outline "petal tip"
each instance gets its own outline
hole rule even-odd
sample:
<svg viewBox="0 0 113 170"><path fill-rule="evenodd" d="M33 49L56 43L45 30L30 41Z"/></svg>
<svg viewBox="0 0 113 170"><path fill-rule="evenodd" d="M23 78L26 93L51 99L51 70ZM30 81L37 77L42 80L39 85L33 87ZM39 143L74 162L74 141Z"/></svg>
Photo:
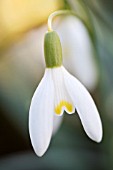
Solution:
<svg viewBox="0 0 113 170"><path fill-rule="evenodd" d="M97 137L95 141L98 143L100 143L102 140L102 136L103 136L101 131L101 134Z"/></svg>
<svg viewBox="0 0 113 170"><path fill-rule="evenodd" d="M102 140L102 136L94 139L93 139L95 142L100 143Z"/></svg>
<svg viewBox="0 0 113 170"><path fill-rule="evenodd" d="M102 128L98 133L97 131L95 135L92 136L94 137L91 137L92 140L98 143L100 143L102 140L103 135Z"/></svg>
<svg viewBox="0 0 113 170"><path fill-rule="evenodd" d="M44 152L40 151L42 152L37 152L39 153L35 152L38 157L42 157L46 151Z"/></svg>
<svg viewBox="0 0 113 170"><path fill-rule="evenodd" d="M35 152L38 157L42 157L46 152L48 148L49 144L46 148L42 147L44 148L39 148L37 149L33 147Z"/></svg>

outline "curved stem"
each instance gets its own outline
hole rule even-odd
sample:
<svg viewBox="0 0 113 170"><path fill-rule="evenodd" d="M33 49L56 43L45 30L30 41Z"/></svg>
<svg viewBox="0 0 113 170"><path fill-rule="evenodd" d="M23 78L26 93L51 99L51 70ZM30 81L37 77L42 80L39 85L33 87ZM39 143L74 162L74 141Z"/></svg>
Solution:
<svg viewBox="0 0 113 170"><path fill-rule="evenodd" d="M53 30L52 27L52 22L53 18L59 15L65 14L69 14L74 15L80 19L81 19L74 11L68 10L59 10L57 11L56 11L51 14L50 15L48 19L48 31L52 31Z"/></svg>
<svg viewBox="0 0 113 170"><path fill-rule="evenodd" d="M56 11L51 14L50 15L48 18L48 31L52 31L53 29L52 28L52 24L53 18L59 15L66 14L74 15L76 17L80 20L81 20L81 21L87 29L90 37L93 43L94 43L94 37L91 29L85 20L81 17L74 11L70 10L60 10Z"/></svg>

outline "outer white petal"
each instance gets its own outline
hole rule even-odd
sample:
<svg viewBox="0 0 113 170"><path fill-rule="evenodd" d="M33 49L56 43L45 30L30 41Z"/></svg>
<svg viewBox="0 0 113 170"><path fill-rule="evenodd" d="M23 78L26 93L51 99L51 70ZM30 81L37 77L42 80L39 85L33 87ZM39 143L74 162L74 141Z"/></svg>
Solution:
<svg viewBox="0 0 113 170"><path fill-rule="evenodd" d="M43 78L35 92L31 102L29 117L29 128L30 136L33 147L35 151L38 156L42 156L45 152L47 149L49 145L52 133L53 127L53 116L54 98L54 88L52 79L51 74L51 69L46 69L45 74Z"/></svg>
<svg viewBox="0 0 113 170"><path fill-rule="evenodd" d="M63 18L62 22L59 25L57 29L57 33L58 32L61 39L61 40L63 51L64 66L68 69L70 73L71 73L79 79L89 90L93 90L97 84L98 80L98 71L96 61L95 62L94 50L87 30L80 20L75 17L71 16L66 16L68 17ZM93 80L92 78L93 76Z"/></svg>
<svg viewBox="0 0 113 170"><path fill-rule="evenodd" d="M60 116L54 115L53 126L53 135L55 135L61 125L63 117L64 116Z"/></svg>
<svg viewBox="0 0 113 170"><path fill-rule="evenodd" d="M80 118L85 131L89 137L93 140L97 142L100 142L102 138L102 126L99 114L95 104L92 98L89 93L86 89L76 78L71 75L64 69L65 84L68 91L76 108Z"/></svg>

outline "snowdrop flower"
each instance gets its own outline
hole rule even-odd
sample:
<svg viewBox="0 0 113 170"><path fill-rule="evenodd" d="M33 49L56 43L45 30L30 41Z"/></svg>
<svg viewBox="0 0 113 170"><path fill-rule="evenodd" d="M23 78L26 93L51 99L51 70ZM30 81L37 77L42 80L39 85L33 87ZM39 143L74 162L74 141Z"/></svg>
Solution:
<svg viewBox="0 0 113 170"><path fill-rule="evenodd" d="M63 63L66 68L83 83L90 91L94 90L97 84L99 76L98 71L98 69L95 57L95 53L90 37L86 28L82 22L81 20L74 16L70 15L63 18L62 22L58 25L57 29L56 29L61 39L62 48L63 50Z"/></svg>
<svg viewBox="0 0 113 170"><path fill-rule="evenodd" d="M62 51L60 41L58 34L54 31L46 32L44 43L44 51L45 55L46 67L44 75L42 79L33 96L30 107L29 116L29 129L31 141L33 147L35 151L38 156L42 156L46 151L50 143L51 137L54 130L54 121L60 122L64 111L70 114L74 113L76 109L80 118L81 122L86 133L91 139L97 142L100 142L102 138L102 127L100 117L98 111L92 98L89 93L83 85L64 68L62 64Z"/></svg>

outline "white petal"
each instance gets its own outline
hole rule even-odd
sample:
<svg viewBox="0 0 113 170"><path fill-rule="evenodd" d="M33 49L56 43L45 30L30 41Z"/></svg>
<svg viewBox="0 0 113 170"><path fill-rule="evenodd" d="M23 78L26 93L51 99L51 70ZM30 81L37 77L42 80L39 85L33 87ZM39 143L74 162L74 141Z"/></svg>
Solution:
<svg viewBox="0 0 113 170"><path fill-rule="evenodd" d="M38 156L42 156L45 152L47 149L49 145L53 129L53 118L54 96L54 90L53 83L51 75L51 69L46 69L45 74L43 78L35 92L31 102L29 117L29 128L30 136L33 147L35 151Z"/></svg>
<svg viewBox="0 0 113 170"><path fill-rule="evenodd" d="M100 142L102 138L102 126L99 114L95 104L92 98L89 93L86 89L76 78L71 75L64 69L65 81L66 87L68 91L69 92L75 106L75 108L76 108L80 118L85 131L89 137L93 140L97 142Z"/></svg>
<svg viewBox="0 0 113 170"><path fill-rule="evenodd" d="M78 78L89 90L93 90L97 84L98 80L98 75L97 62L96 64L94 49L87 30L81 21L75 17L71 16L66 16L68 17L63 18L62 22L59 24L57 30L61 39L62 46L63 52L64 65L69 71L71 73L75 76L79 77ZM93 80L92 78L93 76Z"/></svg>
<svg viewBox="0 0 113 170"><path fill-rule="evenodd" d="M56 134L58 130L61 125L63 117L64 116L60 116L54 115L53 126L53 135L55 135Z"/></svg>
<svg viewBox="0 0 113 170"><path fill-rule="evenodd" d="M64 81L63 73L62 69L62 65L61 67L59 67L52 69L52 76L54 84L55 92L55 106L54 110L56 115L57 113L57 116L61 116L63 114L64 110L68 113L70 114L75 112L75 110L71 99L68 93L67 92Z"/></svg>

